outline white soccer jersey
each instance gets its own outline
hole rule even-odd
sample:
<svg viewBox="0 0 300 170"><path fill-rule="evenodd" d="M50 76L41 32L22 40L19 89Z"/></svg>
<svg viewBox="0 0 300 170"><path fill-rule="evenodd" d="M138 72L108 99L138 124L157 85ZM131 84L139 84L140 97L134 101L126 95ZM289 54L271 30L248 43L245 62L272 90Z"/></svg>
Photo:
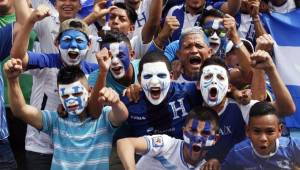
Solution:
<svg viewBox="0 0 300 170"><path fill-rule="evenodd" d="M147 139L148 146L148 150L146 154L139 160L136 166L137 170L161 170L166 169L171 170L200 169L203 165L205 162L205 160L200 161L197 167L190 165L186 162L185 161L183 155L183 147L184 141L165 135L155 135L151 136L145 136L146 141Z"/></svg>
<svg viewBox="0 0 300 170"><path fill-rule="evenodd" d="M281 13L287 13L295 9L296 9L295 0L287 0L285 3L280 6L277 6L273 5L269 0L269 3L268 4L271 10L271 11Z"/></svg>

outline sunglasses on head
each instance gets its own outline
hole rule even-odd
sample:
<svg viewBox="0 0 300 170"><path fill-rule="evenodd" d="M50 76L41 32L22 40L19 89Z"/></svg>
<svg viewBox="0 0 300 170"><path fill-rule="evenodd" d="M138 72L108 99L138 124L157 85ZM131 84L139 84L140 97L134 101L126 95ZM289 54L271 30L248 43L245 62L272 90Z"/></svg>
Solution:
<svg viewBox="0 0 300 170"><path fill-rule="evenodd" d="M220 38L224 38L225 37L227 33L225 29L220 29L216 30L212 28L207 28L203 29L205 34L209 37L213 35L215 32Z"/></svg>

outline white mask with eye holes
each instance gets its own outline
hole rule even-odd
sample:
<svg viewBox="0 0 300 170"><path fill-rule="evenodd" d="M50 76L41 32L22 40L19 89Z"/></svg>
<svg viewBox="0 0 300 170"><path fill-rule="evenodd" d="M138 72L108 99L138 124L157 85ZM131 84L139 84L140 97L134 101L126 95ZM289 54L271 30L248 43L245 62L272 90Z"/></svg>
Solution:
<svg viewBox="0 0 300 170"><path fill-rule="evenodd" d="M203 68L202 73L200 80L200 87L203 99L206 103L207 105L211 107L220 104L227 93L229 85L228 77L226 69L221 66L215 65L208 65Z"/></svg>
<svg viewBox="0 0 300 170"><path fill-rule="evenodd" d="M145 93L147 98L153 105L157 105L161 103L165 98L168 92L170 85L171 80L170 79L170 74L168 69L167 68L166 63L162 62L155 62L153 63L145 63L143 66L143 70L141 74L141 85Z"/></svg>
<svg viewBox="0 0 300 170"><path fill-rule="evenodd" d="M76 82L70 84L64 85L62 85L62 84L58 86L59 94L60 99L64 107L66 112L67 112L71 115L77 115L81 114L87 105L88 97L88 92L84 86L82 85L80 81L76 81Z"/></svg>

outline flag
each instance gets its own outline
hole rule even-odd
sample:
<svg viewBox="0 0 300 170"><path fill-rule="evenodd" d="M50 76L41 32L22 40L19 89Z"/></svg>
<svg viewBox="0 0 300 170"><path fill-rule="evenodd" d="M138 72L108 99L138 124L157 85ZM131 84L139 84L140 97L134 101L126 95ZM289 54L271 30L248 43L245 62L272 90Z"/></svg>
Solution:
<svg viewBox="0 0 300 170"><path fill-rule="evenodd" d="M90 14L93 10L94 0L80 0L82 7L82 8L79 12L80 17L84 18L85 17Z"/></svg>
<svg viewBox="0 0 300 170"><path fill-rule="evenodd" d="M290 92L292 96L296 106L296 112L291 116L285 118L286 123L287 127L300 128L300 9L291 12L283 14L274 12L269 14L263 14L263 20L266 26L276 43L274 44L275 61L278 71L280 75Z"/></svg>

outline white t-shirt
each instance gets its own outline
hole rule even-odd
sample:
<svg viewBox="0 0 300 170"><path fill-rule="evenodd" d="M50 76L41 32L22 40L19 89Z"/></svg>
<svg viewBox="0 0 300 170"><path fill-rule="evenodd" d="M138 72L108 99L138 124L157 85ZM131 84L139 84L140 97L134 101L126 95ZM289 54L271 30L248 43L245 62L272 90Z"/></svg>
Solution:
<svg viewBox="0 0 300 170"><path fill-rule="evenodd" d="M30 104L40 109L53 110L53 111L57 110L58 104L61 104L57 91L57 84L56 84L58 69L56 68L47 68L43 69L28 70L28 72L33 75L33 82L31 96L30 100ZM52 53L58 53L58 48L54 45L54 41L58 35L60 23L57 12L49 0L32 0L32 4L35 9L38 5L45 4L50 8L51 16L48 17L40 21L35 24L34 29L36 32L39 39L39 49L35 49L35 52ZM49 154L53 152L53 144L48 135L40 131L29 125L27 127L27 132L25 142L25 149L31 151L40 153ZM91 36L93 45L95 44L89 52L86 60L89 62L97 63L95 56L96 53L99 49L99 44L93 42L97 40L95 36ZM90 26L90 33L97 34L96 27L94 26Z"/></svg>
<svg viewBox="0 0 300 170"><path fill-rule="evenodd" d="M269 3L268 4L271 10L271 11L281 13L287 13L295 9L296 9L295 1L293 0L287 0L284 4L280 6L277 6L273 5L269 0Z"/></svg>
<svg viewBox="0 0 300 170"><path fill-rule="evenodd" d="M138 36L142 30L142 29L146 22L149 18L150 7L152 2L152 0L142 0L139 7L136 11L138 18L137 16L137 20L135 24L135 30L133 34L133 36Z"/></svg>
<svg viewBox="0 0 300 170"><path fill-rule="evenodd" d="M136 166L137 170L159 170L166 169L179 170L200 169L206 161L204 160L200 161L197 167L190 165L184 160L183 151L183 147L184 141L165 135L155 135L151 136L144 136L147 141L148 146L148 150L146 154L139 160Z"/></svg>
<svg viewBox="0 0 300 170"><path fill-rule="evenodd" d="M196 24L197 19L200 15L201 14L192 15L189 13L184 12L184 20L182 30L186 29L187 28L195 26L195 22ZM182 8L183 5L178 5L173 7L168 11L167 17L168 16L172 16L173 12L177 9Z"/></svg>
<svg viewBox="0 0 300 170"><path fill-rule="evenodd" d="M152 41L146 44L143 43L142 38L142 33L140 29L140 33L139 36L135 36L131 38L130 42L133 49L135 53L135 58L138 59L142 58L145 55L149 48L152 42Z"/></svg>

